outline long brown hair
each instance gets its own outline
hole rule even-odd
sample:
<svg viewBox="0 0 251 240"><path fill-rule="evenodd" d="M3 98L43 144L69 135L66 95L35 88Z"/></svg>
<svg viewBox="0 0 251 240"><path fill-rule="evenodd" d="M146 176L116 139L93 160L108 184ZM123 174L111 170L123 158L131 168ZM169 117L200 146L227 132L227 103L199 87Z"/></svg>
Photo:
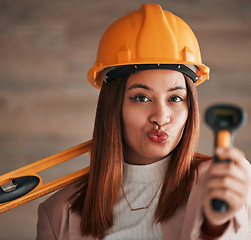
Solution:
<svg viewBox="0 0 251 240"><path fill-rule="evenodd" d="M74 202L72 206L72 210L81 216L81 229L82 235L91 235L99 238L103 238L108 230L113 226L114 216L113 210L119 194L122 185L123 171L123 148L122 125L122 105L124 92L128 76L114 80L108 84L104 83L101 90L97 107L93 136L92 150L89 177L85 182ZM158 204L155 213L155 220L158 222L163 222L172 216L177 208L183 203L189 193L192 183L196 176L196 173L199 163L205 159L195 153L199 131L199 115L197 93L196 87L190 79L186 77L188 105L189 113L183 135L179 143L173 151L169 166L166 170L166 172Z"/></svg>
<svg viewBox="0 0 251 240"><path fill-rule="evenodd" d="M85 183L79 195L72 206L73 211L77 212L81 217L81 231L83 235L92 235L96 237L103 238L107 229L112 227L114 218L113 214L113 210L122 183L123 161L122 122L122 105L125 86L127 81L127 77L122 77L113 81L108 84L104 83L101 89L97 106L95 123L93 135L88 184Z"/></svg>

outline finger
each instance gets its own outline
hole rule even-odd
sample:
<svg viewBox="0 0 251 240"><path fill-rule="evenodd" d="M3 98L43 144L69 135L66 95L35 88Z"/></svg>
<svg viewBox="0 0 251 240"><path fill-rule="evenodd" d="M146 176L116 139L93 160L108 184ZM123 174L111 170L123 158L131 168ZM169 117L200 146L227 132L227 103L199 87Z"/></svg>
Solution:
<svg viewBox="0 0 251 240"><path fill-rule="evenodd" d="M227 190L215 190L210 192L209 195L209 199L219 199L226 202L229 206L229 208L233 210L234 209L236 210L241 208L245 202L245 198L236 193L229 190L229 189Z"/></svg>
<svg viewBox="0 0 251 240"><path fill-rule="evenodd" d="M224 159L229 159L231 160L242 167L243 168L247 167L246 166L246 159L244 153L238 149L233 147L231 148L223 148L221 147L216 149L216 155L219 156Z"/></svg>
<svg viewBox="0 0 251 240"><path fill-rule="evenodd" d="M227 177L223 177L219 178L214 178L209 181L207 185L208 191L210 192L218 190L230 191L235 194L239 195L240 197L245 198L247 194L248 190L248 184L243 183L242 181L238 181L235 179Z"/></svg>
<svg viewBox="0 0 251 240"><path fill-rule="evenodd" d="M244 183L248 182L248 175L247 171L238 165L237 165L233 163L217 163L212 166L210 170L209 176L210 180L212 178L225 178L229 177L235 179L243 184L246 184Z"/></svg>

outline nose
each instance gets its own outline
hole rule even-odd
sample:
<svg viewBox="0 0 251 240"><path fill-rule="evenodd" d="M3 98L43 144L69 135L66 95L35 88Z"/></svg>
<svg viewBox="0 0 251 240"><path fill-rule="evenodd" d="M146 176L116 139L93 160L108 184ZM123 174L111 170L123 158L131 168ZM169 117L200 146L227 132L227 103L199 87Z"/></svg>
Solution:
<svg viewBox="0 0 251 240"><path fill-rule="evenodd" d="M150 116L150 122L154 123L155 124L159 127L160 127L169 123L170 123L171 119L170 109L164 104L158 103L160 104L156 104L153 108L152 114Z"/></svg>

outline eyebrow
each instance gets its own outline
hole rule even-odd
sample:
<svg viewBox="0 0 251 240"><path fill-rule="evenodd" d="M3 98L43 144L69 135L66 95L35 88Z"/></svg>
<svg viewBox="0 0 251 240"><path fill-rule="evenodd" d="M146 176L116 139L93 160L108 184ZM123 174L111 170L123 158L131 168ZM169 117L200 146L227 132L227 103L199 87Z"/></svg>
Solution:
<svg viewBox="0 0 251 240"><path fill-rule="evenodd" d="M136 83L132 85L128 88L128 90L140 88L151 91L154 91L152 89L147 86L143 84L140 84Z"/></svg>
<svg viewBox="0 0 251 240"><path fill-rule="evenodd" d="M186 87L180 86L176 86L176 87L168 89L168 92L170 92L178 90L185 90L186 92L187 88Z"/></svg>
<svg viewBox="0 0 251 240"><path fill-rule="evenodd" d="M130 90L139 88L144 89L149 91L153 91L153 89L152 89L146 85L142 84L140 84L136 83L132 85L127 89ZM185 90L186 92L187 88L183 86L175 86L175 87L168 89L167 92L172 92L178 90Z"/></svg>

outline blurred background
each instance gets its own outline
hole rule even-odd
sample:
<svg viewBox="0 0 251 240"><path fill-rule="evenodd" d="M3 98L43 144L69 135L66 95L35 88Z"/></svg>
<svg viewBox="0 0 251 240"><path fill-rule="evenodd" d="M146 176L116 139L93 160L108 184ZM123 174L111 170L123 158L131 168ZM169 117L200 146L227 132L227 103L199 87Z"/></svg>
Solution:
<svg viewBox="0 0 251 240"><path fill-rule="evenodd" d="M83 0L46 0L42 1L34 0L0 0L0 167L0 175L21 167L91 139L98 92L88 84L86 75L95 60L96 52L99 40L104 31L114 20L130 11L139 8L142 3L158 3L164 8L179 16L189 24L197 36L201 49L203 62L211 68L210 80L198 87L201 117L201 134L198 151L207 154L212 154L213 148L213 135L210 129L204 124L204 112L207 107L215 103L233 103L242 107L251 116L250 92L251 88L250 70L251 66L251 0L168 0L164 1L120 0L93 1ZM35 239L38 204L49 196L46 196L4 213L0 214L0 240L30 240ZM235 144L246 153L247 158L251 159L251 123L249 119L246 126L237 133ZM48 181L53 178L57 178L69 170L79 169L88 164L88 160L80 159L68 166L62 166L44 173Z"/></svg>

